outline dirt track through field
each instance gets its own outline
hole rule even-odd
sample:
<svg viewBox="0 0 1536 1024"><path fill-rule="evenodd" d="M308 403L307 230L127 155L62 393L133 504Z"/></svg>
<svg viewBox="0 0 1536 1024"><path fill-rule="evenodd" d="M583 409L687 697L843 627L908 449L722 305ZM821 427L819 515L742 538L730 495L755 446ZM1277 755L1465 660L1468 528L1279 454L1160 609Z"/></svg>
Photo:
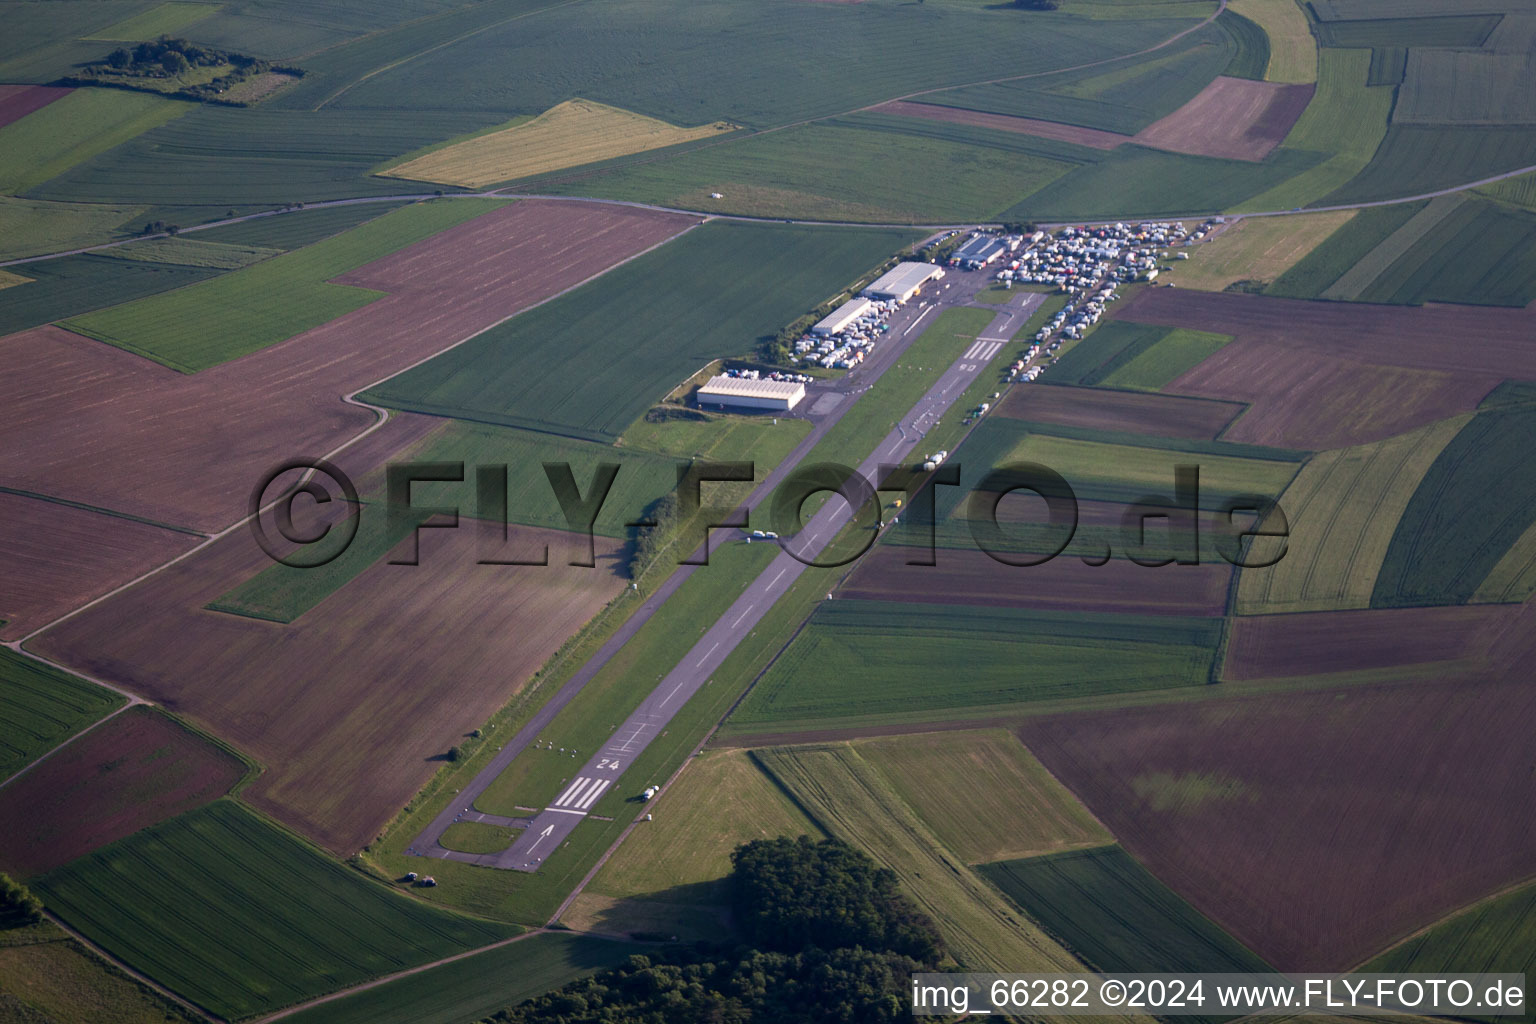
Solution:
<svg viewBox="0 0 1536 1024"><path fill-rule="evenodd" d="M389 294L366 307L249 356L188 377L101 343L49 326L0 339L0 356L12 370L0 378L0 424L9 442L0 453L0 477L11 486L213 533L239 518L257 479L278 461L328 452L375 421L372 411L341 402L340 397L450 346L697 224L697 218L606 204L525 200L494 211L346 275L340 280L388 290Z"/></svg>

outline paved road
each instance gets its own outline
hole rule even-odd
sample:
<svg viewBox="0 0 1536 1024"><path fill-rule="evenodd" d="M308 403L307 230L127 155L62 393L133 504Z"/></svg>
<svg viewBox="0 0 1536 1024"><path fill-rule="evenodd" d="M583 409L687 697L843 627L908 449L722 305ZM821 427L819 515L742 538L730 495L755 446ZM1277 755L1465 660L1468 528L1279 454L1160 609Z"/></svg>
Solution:
<svg viewBox="0 0 1536 1024"><path fill-rule="evenodd" d="M862 365L839 380L810 388L804 407L811 408L824 401L830 402L822 412L810 414L814 429L754 489L742 505L748 510L758 507L800 463L856 402L857 396L870 389L922 334L912 329L930 321L930 313L945 306L972 304L975 293L989 283L988 274L951 271L930 297L898 310L890 319L891 330ZM455 820L470 820L477 799L535 739L697 569L698 565L680 565L569 680L553 695L437 817L414 839L407 853L487 865L496 861L495 855L469 854L444 848L439 839ZM1017 314L1000 314L998 322Z"/></svg>
<svg viewBox="0 0 1536 1024"><path fill-rule="evenodd" d="M712 675L804 572L806 565L787 550L781 552L749 586L575 776L508 849L494 859L497 867L534 872L545 862L602 797L618 784L625 771L695 693L710 681ZM877 478L879 465L906 462L925 432L944 414L988 365L975 349L996 343L978 341L967 348L857 469L867 479ZM845 501L828 501L791 543L802 557L815 558L851 520L854 512ZM1000 313L988 330L1023 322L1045 296L1027 293L1022 307Z"/></svg>

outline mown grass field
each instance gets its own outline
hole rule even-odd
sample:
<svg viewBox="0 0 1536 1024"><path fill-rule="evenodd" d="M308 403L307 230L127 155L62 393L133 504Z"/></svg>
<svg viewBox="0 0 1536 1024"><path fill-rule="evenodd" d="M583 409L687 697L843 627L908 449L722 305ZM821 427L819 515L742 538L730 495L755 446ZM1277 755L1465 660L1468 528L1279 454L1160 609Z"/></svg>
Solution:
<svg viewBox="0 0 1536 1024"><path fill-rule="evenodd" d="M1231 340L1230 336L1176 327L1147 347L1139 350L1127 361L1116 360L1116 365L1097 382L1104 386L1157 392L1212 355Z"/></svg>
<svg viewBox="0 0 1536 1024"><path fill-rule="evenodd" d="M440 844L449 849L469 853L498 853L508 848L516 838L516 830L500 826L470 821L452 823L440 838Z"/></svg>
<svg viewBox="0 0 1536 1024"><path fill-rule="evenodd" d="M690 231L665 246L610 271L600 279L516 317L368 392L369 401L414 411L542 430L599 441L612 441L658 399L715 358L750 351L759 340L814 307L917 236L898 230L818 229L785 225L713 223Z"/></svg>
<svg viewBox="0 0 1536 1024"><path fill-rule="evenodd" d="M1472 417L1463 414L1382 442L1319 453L1309 460L1279 500L1290 527L1285 556L1270 568L1241 570L1234 609L1240 614L1286 613L1369 607L1386 552L1406 507L1436 458ZM1265 551L1271 541L1259 541L1255 552Z"/></svg>
<svg viewBox="0 0 1536 1024"><path fill-rule="evenodd" d="M552 185L553 189L606 198L655 202L690 209L755 216L878 222L921 222L990 217L1074 168L1072 163L1041 154L1038 143L1026 137L980 129L946 130L946 138L889 130L870 120L878 115L862 115L722 141L690 151Z"/></svg>
<svg viewBox="0 0 1536 1024"><path fill-rule="evenodd" d="M144 211L142 206L96 204L56 203L0 196L0 259L17 258L84 246L114 240L121 228Z"/></svg>
<svg viewBox="0 0 1536 1024"><path fill-rule="evenodd" d="M1107 972L1268 972L1269 965L1180 898L1117 845L986 865L978 870L1091 968Z"/></svg>
<svg viewBox="0 0 1536 1024"><path fill-rule="evenodd" d="M0 193L16 196L154 127L187 113L193 105L147 94L113 89L79 89L0 130Z"/></svg>
<svg viewBox="0 0 1536 1024"><path fill-rule="evenodd" d="M1536 885L1526 885L1478 903L1377 956L1360 969L1366 972L1403 973L1466 972L1523 973L1528 977L1536 972ZM1508 1016L1470 1015L1471 1019L1492 1022L1512 1019Z"/></svg>
<svg viewBox="0 0 1536 1024"><path fill-rule="evenodd" d="M1011 733L998 730L907 735L856 742L857 755L876 767L935 835L967 864L1034 856L1109 843L1114 840L1085 807L1040 764Z"/></svg>
<svg viewBox="0 0 1536 1024"><path fill-rule="evenodd" d="M1326 158L1287 181L1247 198L1235 207L1240 211L1280 210L1306 206L1326 197L1334 203L1333 194L1371 164L1388 130L1388 119L1392 108L1393 88L1389 86L1366 87L1370 63L1370 51L1325 49L1319 53L1317 88L1312 100L1271 160L1285 153L1327 154ZM1275 6L1285 5L1300 14L1292 0L1268 0Z"/></svg>
<svg viewBox="0 0 1536 1024"><path fill-rule="evenodd" d="M476 188L731 133L736 127L722 121L695 127L682 127L622 109L575 98L555 106L533 119L459 142L379 172L386 176Z"/></svg>
<svg viewBox="0 0 1536 1024"><path fill-rule="evenodd" d="M510 928L451 914L413 901L359 875L288 836L233 801L224 800L152 828L47 875L34 885L54 912L113 955L185 997L225 1017L236 1018L277 1009L303 999L509 936Z"/></svg>
<svg viewBox="0 0 1536 1024"><path fill-rule="evenodd" d="M980 717L1016 711L1033 702L1206 684L1209 680L1220 623L1213 620L1000 609L977 606L840 600L821 605L804 630L757 684L731 720L737 728L817 729L833 725Z"/></svg>
<svg viewBox="0 0 1536 1024"><path fill-rule="evenodd" d="M714 903L726 903L725 894L715 885L730 873L730 853L739 845L756 839L807 834L820 837L820 829L768 778L744 750L710 750L692 760L677 781L649 808L657 817L637 829L594 878L590 890L611 896L670 901L706 896Z"/></svg>
<svg viewBox="0 0 1536 1024"><path fill-rule="evenodd" d="M705 420L669 419L653 421L643 416L622 432L621 447L657 453L676 458L697 458L718 461L753 461L762 475L779 464L813 428L807 420L759 415L709 414Z"/></svg>
<svg viewBox="0 0 1536 1024"><path fill-rule="evenodd" d="M287 1018L292 1024L462 1024L483 1018L581 977L622 963L628 956L648 950L647 946L552 931L533 936L299 1012Z"/></svg>
<svg viewBox="0 0 1536 1024"><path fill-rule="evenodd" d="M1284 83L1310 83L1317 80L1318 51L1307 18L1293 0L1232 0L1228 9L1258 24L1268 38L1269 58L1264 75L1266 80Z"/></svg>
<svg viewBox="0 0 1536 1024"><path fill-rule="evenodd" d="M1355 211L1346 210L1286 217L1244 218L1211 240L1189 250L1190 260L1176 263L1166 275L1180 286L1220 292L1237 281L1273 282L1304 258L1355 216Z"/></svg>
<svg viewBox="0 0 1536 1024"><path fill-rule="evenodd" d="M109 251L112 258L130 261L200 267L219 270L235 270L279 254L283 250L192 239L181 237L148 240L118 247Z"/></svg>
<svg viewBox="0 0 1536 1024"><path fill-rule="evenodd" d="M194 22L215 12L221 6L216 3L167 1L141 13L92 32L88 39L121 42L135 42L156 39L163 35L182 35L181 30Z"/></svg>
<svg viewBox="0 0 1536 1024"><path fill-rule="evenodd" d="M1361 260L1422 210L1428 201L1362 209L1277 278L1266 290L1266 294L1294 298L1317 298ZM1287 222L1295 218L1278 218Z"/></svg>
<svg viewBox="0 0 1536 1024"><path fill-rule="evenodd" d="M1529 457L1527 439L1536 434L1536 409L1518 408L1481 411L1443 448L1407 504L1388 547L1370 600L1373 608L1462 603L1470 599L1501 560L1536 521L1536 466Z"/></svg>
<svg viewBox="0 0 1536 1024"><path fill-rule="evenodd" d="M467 199L408 205L326 241L254 265L203 284L71 319L66 325L73 331L117 346L186 373L194 373L278 343L373 301L381 294L367 289L327 283L330 279L496 207L500 200Z"/></svg>
<svg viewBox="0 0 1536 1024"><path fill-rule="evenodd" d="M89 1021L93 1024L165 1024L169 1022L193 1022L201 1019L99 958L50 921L0 934L0 1014L17 1024L50 1021Z"/></svg>
<svg viewBox="0 0 1536 1024"><path fill-rule="evenodd" d="M752 756L784 786L824 830L863 850L899 876L904 893L935 920L957 963L970 970L1073 971L1080 968L1075 959L1022 915L1007 907L973 871L952 861L950 853L906 805L875 768L847 744L762 748Z"/></svg>
<svg viewBox="0 0 1536 1024"><path fill-rule="evenodd" d="M0 734L0 780L6 779L69 737L122 704L124 700L115 693L81 679L6 650L0 652L0 711L3 715L4 730Z"/></svg>

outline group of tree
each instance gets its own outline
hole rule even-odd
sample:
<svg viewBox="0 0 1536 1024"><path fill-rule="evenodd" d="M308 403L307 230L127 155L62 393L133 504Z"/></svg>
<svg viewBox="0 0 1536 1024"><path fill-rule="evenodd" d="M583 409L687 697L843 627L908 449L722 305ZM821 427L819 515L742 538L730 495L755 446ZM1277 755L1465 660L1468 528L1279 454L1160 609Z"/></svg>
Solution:
<svg viewBox="0 0 1536 1024"><path fill-rule="evenodd" d="M11 928L36 923L42 919L43 904L26 886L16 881L6 874L0 872L0 928Z"/></svg>
<svg viewBox="0 0 1536 1024"><path fill-rule="evenodd" d="M185 40L163 35L153 42L139 42L131 50L121 46L108 55L106 62L113 70L143 74L157 74L180 75L192 67L230 64L239 67L254 64L255 58L194 45Z"/></svg>
<svg viewBox="0 0 1536 1024"><path fill-rule="evenodd" d="M656 560L660 553L673 538L680 524L680 508L676 493L670 491L648 504L639 521L630 527L632 534L629 550L628 577L637 581Z"/></svg>
<svg viewBox="0 0 1536 1024"><path fill-rule="evenodd" d="M910 1019L910 975L935 968L945 953L935 926L897 890L896 877L844 842L804 838L754 841L736 849L729 883L742 945L677 947L630 957L627 963L493 1015L494 1024L594 1024L617 1021L651 1024L815 1024L819 1022L894 1022Z"/></svg>
<svg viewBox="0 0 1536 1024"><path fill-rule="evenodd" d="M1012 0L1014 6L1021 9L1039 11L1054 11L1059 9L1059 0Z"/></svg>

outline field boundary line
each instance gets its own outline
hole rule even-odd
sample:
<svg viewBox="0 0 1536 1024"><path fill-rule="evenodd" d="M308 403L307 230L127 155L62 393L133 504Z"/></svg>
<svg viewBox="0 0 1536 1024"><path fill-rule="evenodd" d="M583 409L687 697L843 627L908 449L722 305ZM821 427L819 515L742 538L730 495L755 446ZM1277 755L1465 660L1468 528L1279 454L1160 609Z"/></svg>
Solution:
<svg viewBox="0 0 1536 1024"><path fill-rule="evenodd" d="M52 912L45 909L44 916L86 949L94 956L120 970L139 983L210 1022L223 1022L225 1018L220 1017L185 999L114 957L63 921Z"/></svg>
<svg viewBox="0 0 1536 1024"><path fill-rule="evenodd" d="M122 713L136 706L152 706L142 699L101 683L128 698L123 705L74 733L11 775L0 782L1 790L55 754Z"/></svg>
<svg viewBox="0 0 1536 1024"><path fill-rule="evenodd" d="M250 1024L263 1024L285 1018L299 1012L361 992L375 988L387 983L512 944L537 935L550 933L548 928L535 928L496 942L421 965L383 976L288 1007L269 1015L252 1020Z"/></svg>
<svg viewBox="0 0 1536 1024"><path fill-rule="evenodd" d="M1452 910L1438 918L1395 940L1357 964L1351 965L1345 969L1347 973L1355 973L1360 971L1372 961L1427 933L1437 927L1487 904L1495 900L1536 884L1536 874L1532 874Z"/></svg>

